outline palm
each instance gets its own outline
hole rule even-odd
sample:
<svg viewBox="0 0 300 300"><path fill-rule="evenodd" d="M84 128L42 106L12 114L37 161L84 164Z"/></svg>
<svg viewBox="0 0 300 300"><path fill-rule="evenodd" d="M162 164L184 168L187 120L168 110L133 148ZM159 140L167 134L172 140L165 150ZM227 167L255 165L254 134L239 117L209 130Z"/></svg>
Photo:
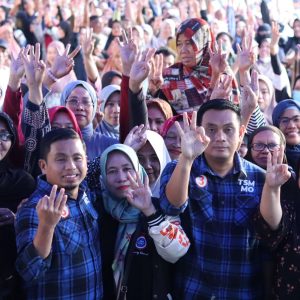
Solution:
<svg viewBox="0 0 300 300"><path fill-rule="evenodd" d="M271 187L277 187L283 185L289 178L288 173L288 167L287 165L279 164L280 165L271 166L273 167L267 169L266 179L266 183Z"/></svg>
<svg viewBox="0 0 300 300"><path fill-rule="evenodd" d="M282 163L284 153L283 146L280 146L282 147L278 150L273 151L271 156L271 153L268 154L267 167L266 178L266 182L269 186L270 187L279 187L285 183L290 178L291 174L288 169L288 165Z"/></svg>
<svg viewBox="0 0 300 300"><path fill-rule="evenodd" d="M143 61L136 61L132 66L130 73L130 78L135 81L140 82L144 81L148 76L150 72L150 68L149 64Z"/></svg>
<svg viewBox="0 0 300 300"><path fill-rule="evenodd" d="M210 141L210 137L206 136L205 131L203 127L197 127L196 124L197 112L193 112L191 123L189 121L186 113L183 114L184 124L183 130L178 122L175 123L178 132L181 138L181 151L183 156L189 160L193 160L204 152Z"/></svg>
<svg viewBox="0 0 300 300"><path fill-rule="evenodd" d="M218 54L214 55L211 57L210 62L213 72L217 74L222 74L226 69L227 65L226 56L223 54L220 55Z"/></svg>
<svg viewBox="0 0 300 300"><path fill-rule="evenodd" d="M207 146L207 144L203 142L202 138L201 137L197 132L193 131L188 131L190 132L185 132L184 136L181 140L181 150L183 155L188 158L193 158L197 157L203 153Z"/></svg>
<svg viewBox="0 0 300 300"><path fill-rule="evenodd" d="M137 52L137 47L134 43L133 41L128 42L130 43L125 44L125 43L121 46L120 47L120 53L122 61L128 63L126 64L132 65L135 59Z"/></svg>
<svg viewBox="0 0 300 300"><path fill-rule="evenodd" d="M12 56L10 68L12 74L13 74L19 78L20 80L23 76L25 71L24 66L22 59L21 52L23 53L24 51L24 49L22 49L17 58L18 59L14 59Z"/></svg>

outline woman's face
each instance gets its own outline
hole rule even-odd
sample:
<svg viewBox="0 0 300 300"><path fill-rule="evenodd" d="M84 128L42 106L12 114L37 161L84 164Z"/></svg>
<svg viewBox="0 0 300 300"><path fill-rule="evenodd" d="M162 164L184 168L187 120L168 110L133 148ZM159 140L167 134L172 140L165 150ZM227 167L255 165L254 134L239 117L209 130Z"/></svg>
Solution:
<svg viewBox="0 0 300 300"><path fill-rule="evenodd" d="M73 90L69 96L66 101L66 107L67 107L72 110L75 116L80 129L84 128L92 122L93 112L93 103L91 98L87 90L82 87L78 86Z"/></svg>
<svg viewBox="0 0 300 300"><path fill-rule="evenodd" d="M270 147L274 147L279 150L279 148L281 144L280 136L274 132L270 130L266 130L260 132L255 135L252 141L251 150L251 155L255 164L265 169L267 168L267 157L269 153L273 153L272 149L271 152L266 145ZM252 148L254 144L260 144L265 145L263 150L259 151L256 151Z"/></svg>
<svg viewBox="0 0 300 300"><path fill-rule="evenodd" d="M295 145L300 144L300 113L298 109L294 108L289 108L291 109L286 109L282 115L281 116L279 122L279 128L283 133L286 139L286 143L289 145Z"/></svg>
<svg viewBox="0 0 300 300"><path fill-rule="evenodd" d="M136 173L130 160L127 155L119 151L115 151L108 155L106 166L106 182L108 190L115 196L119 198L123 198L126 197L126 193L131 187L130 182L128 178L128 171L136 181Z"/></svg>
<svg viewBox="0 0 300 300"><path fill-rule="evenodd" d="M121 34L121 28L122 30L121 24L117 22L115 22L114 24L113 22L112 29L112 35L115 36L121 36L122 32Z"/></svg>
<svg viewBox="0 0 300 300"><path fill-rule="evenodd" d="M46 59L49 64L52 65L58 53L56 48L55 47L49 46L47 49L47 55Z"/></svg>
<svg viewBox="0 0 300 300"><path fill-rule="evenodd" d="M193 48L193 43L191 39L186 37L184 34L180 34L178 37L176 47L177 47L178 59L178 60L182 62L182 64L188 67L194 67L197 63L196 58L196 54Z"/></svg>
<svg viewBox="0 0 300 300"><path fill-rule="evenodd" d="M150 130L160 133L162 128L165 121L165 117L161 110L155 106L154 105L150 105L148 108L148 121Z"/></svg>
<svg viewBox="0 0 300 300"><path fill-rule="evenodd" d="M259 57L263 59L263 58L267 58L270 57L270 42L266 40L262 42L259 48Z"/></svg>
<svg viewBox="0 0 300 300"><path fill-rule="evenodd" d="M149 142L147 141L145 145L137 152L140 163L144 168L148 176L150 185L154 183L158 178L160 174L160 163L158 158L153 148Z"/></svg>
<svg viewBox="0 0 300 300"><path fill-rule="evenodd" d="M63 111L61 111L56 113L52 121L51 126L52 129L62 128L73 129L74 131L74 127L71 119L69 115L65 112Z"/></svg>
<svg viewBox="0 0 300 300"><path fill-rule="evenodd" d="M165 144L168 150L170 156L172 160L178 159L180 154L181 154L181 140L180 136L177 131L175 124L173 124L169 129L165 137L164 138ZM179 122L182 128L183 128L183 122L181 121Z"/></svg>
<svg viewBox="0 0 300 300"><path fill-rule="evenodd" d="M104 120L108 123L113 126L115 126L119 125L120 107L120 93L118 92L116 92L112 94L107 101L104 110Z"/></svg>
<svg viewBox="0 0 300 300"><path fill-rule="evenodd" d="M267 109L270 104L271 100L271 97L270 92L268 86L264 81L260 80L259 81L259 93L258 104L260 108L261 111L263 112Z"/></svg>
<svg viewBox="0 0 300 300"><path fill-rule="evenodd" d="M10 149L12 142L11 138L10 138L6 141L2 140L6 138L4 138L0 137L0 161L4 159ZM6 134L10 134L6 125L6 123L1 120L0 121L0 134L2 135Z"/></svg>

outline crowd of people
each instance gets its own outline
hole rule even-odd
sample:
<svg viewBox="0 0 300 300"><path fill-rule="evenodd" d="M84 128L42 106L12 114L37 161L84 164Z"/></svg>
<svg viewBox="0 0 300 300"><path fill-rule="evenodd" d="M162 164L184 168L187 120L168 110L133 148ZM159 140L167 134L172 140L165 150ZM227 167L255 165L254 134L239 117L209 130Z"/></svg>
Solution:
<svg viewBox="0 0 300 300"><path fill-rule="evenodd" d="M299 299L300 287L300 26L299 1L233 0L220 1L214 0L109 0L105 1L75 0L19 0L0 2L0 290L0 300L83 299L123 300L172 299L233 299L274 300Z"/></svg>

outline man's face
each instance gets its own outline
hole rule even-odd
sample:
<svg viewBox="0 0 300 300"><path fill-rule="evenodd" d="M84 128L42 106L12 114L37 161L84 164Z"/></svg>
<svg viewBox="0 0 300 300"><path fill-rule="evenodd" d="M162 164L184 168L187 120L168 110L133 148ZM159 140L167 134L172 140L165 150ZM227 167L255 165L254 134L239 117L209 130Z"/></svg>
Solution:
<svg viewBox="0 0 300 300"><path fill-rule="evenodd" d="M87 165L86 154L84 150L83 145L80 139L69 139L67 140L62 140L52 143L46 160L40 160L40 166L42 173L46 175L47 181L48 182L53 185L58 185L58 187L65 188L66 192L70 194L70 196L77 198L78 189L80 184L86 176L87 169Z"/></svg>
<svg viewBox="0 0 300 300"><path fill-rule="evenodd" d="M240 123L237 114L233 111L229 109L223 110L216 110L212 109L205 112L202 119L202 126L204 127L206 135L209 136L211 141L205 151L205 156L208 162L213 162L228 163L233 162L233 157L235 152L238 148L242 140L244 132L244 127L239 125Z"/></svg>

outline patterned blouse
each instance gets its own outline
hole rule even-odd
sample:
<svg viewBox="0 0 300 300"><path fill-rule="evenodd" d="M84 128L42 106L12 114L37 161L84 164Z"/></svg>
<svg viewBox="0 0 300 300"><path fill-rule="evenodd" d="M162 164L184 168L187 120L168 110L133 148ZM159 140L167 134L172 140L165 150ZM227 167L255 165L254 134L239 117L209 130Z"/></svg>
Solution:
<svg viewBox="0 0 300 300"><path fill-rule="evenodd" d="M255 226L259 237L274 253L276 264L276 268L274 276L274 280L273 289L274 299L290 300L295 299L300 299L300 196L300 192L295 183L288 182L288 186L283 187L281 195L281 201L283 214L281 222L277 230L272 230L265 221L259 211L255 218Z"/></svg>

